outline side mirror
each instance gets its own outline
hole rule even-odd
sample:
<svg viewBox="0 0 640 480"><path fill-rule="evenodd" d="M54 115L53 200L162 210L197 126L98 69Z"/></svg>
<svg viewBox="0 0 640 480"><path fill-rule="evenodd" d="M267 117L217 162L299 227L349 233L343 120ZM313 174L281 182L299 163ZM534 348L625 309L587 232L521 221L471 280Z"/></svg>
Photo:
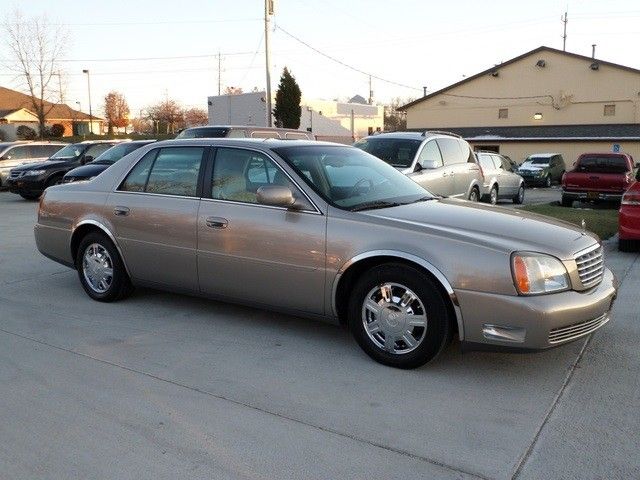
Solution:
<svg viewBox="0 0 640 480"><path fill-rule="evenodd" d="M435 160L426 160L422 162L421 167L421 168L426 169L433 169L438 168L441 166L439 161Z"/></svg>
<svg viewBox="0 0 640 480"><path fill-rule="evenodd" d="M269 186L263 186L257 189L257 199L258 203L265 205L289 208L293 207L295 203L295 199L291 190L285 186L279 186L271 185Z"/></svg>
<svg viewBox="0 0 640 480"><path fill-rule="evenodd" d="M418 162L419 163L416 163L414 170L414 172L418 172L422 170L423 169L422 165Z"/></svg>

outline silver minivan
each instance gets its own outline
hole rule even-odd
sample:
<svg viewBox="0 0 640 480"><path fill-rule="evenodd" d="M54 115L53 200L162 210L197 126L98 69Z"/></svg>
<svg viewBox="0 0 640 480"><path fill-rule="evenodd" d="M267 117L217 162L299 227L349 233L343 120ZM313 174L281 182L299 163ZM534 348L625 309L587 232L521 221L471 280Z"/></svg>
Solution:
<svg viewBox="0 0 640 480"><path fill-rule="evenodd" d="M432 193L444 197L454 197L479 201L484 181L481 169L469 144L459 136L448 132L426 131L422 133L414 132L403 132L385 133L366 137L356 142L354 146L383 160L396 168Z"/></svg>
<svg viewBox="0 0 640 480"><path fill-rule="evenodd" d="M506 199L511 200L516 204L522 204L524 200L525 190L525 183L523 178L519 174L515 173L512 165L507 158L492 152L476 152L481 167L483 172L484 182L481 199L495 205L501 199Z"/></svg>
<svg viewBox="0 0 640 480"><path fill-rule="evenodd" d="M212 138L271 138L289 140L315 140L314 134L306 131L293 129L272 127L248 126L220 125L209 125L205 126L191 127L180 131L175 139Z"/></svg>
<svg viewBox="0 0 640 480"><path fill-rule="evenodd" d="M45 160L67 145L66 143L56 142L4 142L0 144L0 187L5 186L11 169L23 164L38 162Z"/></svg>

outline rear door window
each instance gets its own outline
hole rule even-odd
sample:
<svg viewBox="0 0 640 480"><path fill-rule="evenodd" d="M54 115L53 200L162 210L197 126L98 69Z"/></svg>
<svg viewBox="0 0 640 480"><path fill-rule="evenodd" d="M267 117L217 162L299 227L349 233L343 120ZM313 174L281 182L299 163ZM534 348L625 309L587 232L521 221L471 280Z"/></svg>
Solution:
<svg viewBox="0 0 640 480"><path fill-rule="evenodd" d="M178 147L174 148L165 148L161 149L156 158L151 169L145 190L144 192L168 195L173 195L193 197L196 196L200 168L204 151L204 147Z"/></svg>
<svg viewBox="0 0 640 480"><path fill-rule="evenodd" d="M280 137L281 136L277 133L279 132L271 131L255 131L251 133L251 137L254 138L274 138L279 139Z"/></svg>
<svg viewBox="0 0 640 480"><path fill-rule="evenodd" d="M460 144L456 138L439 138L436 140L442 154L443 160L445 166L461 163L467 163L467 155L463 154Z"/></svg>
<svg viewBox="0 0 640 480"><path fill-rule="evenodd" d="M493 161L491 157L491 155L485 154L478 154L478 158L481 166L483 170L487 170L487 171L495 169L495 166Z"/></svg>
<svg viewBox="0 0 640 480"><path fill-rule="evenodd" d="M27 145L23 145L21 146L17 146L10 150L7 154L12 160L16 160L32 158L31 151L32 153L32 147Z"/></svg>

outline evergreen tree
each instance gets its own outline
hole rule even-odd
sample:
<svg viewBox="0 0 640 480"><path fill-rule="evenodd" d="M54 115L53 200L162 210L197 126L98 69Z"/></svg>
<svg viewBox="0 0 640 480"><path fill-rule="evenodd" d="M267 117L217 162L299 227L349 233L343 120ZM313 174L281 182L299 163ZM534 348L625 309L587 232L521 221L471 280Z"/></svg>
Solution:
<svg viewBox="0 0 640 480"><path fill-rule="evenodd" d="M272 112L275 118L275 123L277 127L298 129L300 125L301 111L301 91L295 79L285 66L282 74L276 95L275 102L275 107Z"/></svg>

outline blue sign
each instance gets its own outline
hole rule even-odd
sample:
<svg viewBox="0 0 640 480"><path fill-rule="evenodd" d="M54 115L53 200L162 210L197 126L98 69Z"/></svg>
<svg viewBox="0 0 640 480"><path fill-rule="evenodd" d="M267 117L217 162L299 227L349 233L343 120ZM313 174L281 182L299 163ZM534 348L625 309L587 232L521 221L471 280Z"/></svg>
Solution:
<svg viewBox="0 0 640 480"><path fill-rule="evenodd" d="M612 152L615 153L619 153L621 150L621 145L619 144L613 144L612 147Z"/></svg>

